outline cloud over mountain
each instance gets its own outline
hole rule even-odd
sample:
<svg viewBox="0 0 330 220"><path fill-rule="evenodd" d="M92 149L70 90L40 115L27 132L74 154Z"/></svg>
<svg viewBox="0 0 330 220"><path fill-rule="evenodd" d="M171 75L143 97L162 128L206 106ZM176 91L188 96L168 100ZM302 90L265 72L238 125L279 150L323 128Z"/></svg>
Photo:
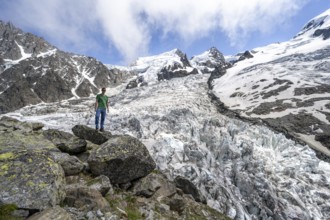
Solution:
<svg viewBox="0 0 330 220"><path fill-rule="evenodd" d="M112 0L98 0L94 1L82 0L75 0L71 1L59 0L44 1L40 0L18 0L3 2L0 11L3 18L14 17L13 22L24 29L34 30L60 47L80 49L80 51L87 50L91 47L100 49L104 48L104 42L108 45L110 53L115 49L120 52L125 61L131 61L138 56L147 54L151 43L154 38L164 39L175 36L183 42L188 44L207 36L221 33L226 35L234 46L242 44L254 32L262 33L269 32L285 22L302 8L310 0L270 0L266 1L258 0L246 1L242 0L232 1L224 0L220 1L216 0L165 0L154 1L150 0L139 1L133 0L116 1ZM8 16L14 12L16 16Z"/></svg>

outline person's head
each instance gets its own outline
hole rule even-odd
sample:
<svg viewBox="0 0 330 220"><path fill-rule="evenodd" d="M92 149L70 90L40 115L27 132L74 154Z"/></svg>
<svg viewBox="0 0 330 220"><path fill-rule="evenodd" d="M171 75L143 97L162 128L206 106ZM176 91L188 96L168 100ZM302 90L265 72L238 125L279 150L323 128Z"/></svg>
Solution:
<svg viewBox="0 0 330 220"><path fill-rule="evenodd" d="M101 90L101 91L103 95L106 91L106 88L103 87Z"/></svg>

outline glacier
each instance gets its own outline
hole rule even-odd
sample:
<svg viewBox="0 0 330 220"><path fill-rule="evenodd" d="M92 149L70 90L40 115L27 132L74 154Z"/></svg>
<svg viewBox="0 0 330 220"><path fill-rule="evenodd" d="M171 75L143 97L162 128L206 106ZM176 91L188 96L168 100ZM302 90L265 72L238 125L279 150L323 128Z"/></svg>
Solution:
<svg viewBox="0 0 330 220"><path fill-rule="evenodd" d="M146 145L150 153L157 164L157 168L165 173L171 179L178 175L183 176L192 181L207 199L207 204L234 219L327 219L330 215L330 164L316 158L315 152L306 145L302 145L286 138L283 134L275 132L264 126L238 120L219 114L218 109L211 101L207 84L208 76L204 73L160 82L147 86L126 90L124 84L107 90L110 100L110 111L107 116L105 128L115 134L128 134L138 138ZM44 123L47 128L54 128L71 132L71 128L77 124L83 124L94 127L94 97L89 97L52 103L42 103L25 107L5 115L26 121L39 121Z"/></svg>

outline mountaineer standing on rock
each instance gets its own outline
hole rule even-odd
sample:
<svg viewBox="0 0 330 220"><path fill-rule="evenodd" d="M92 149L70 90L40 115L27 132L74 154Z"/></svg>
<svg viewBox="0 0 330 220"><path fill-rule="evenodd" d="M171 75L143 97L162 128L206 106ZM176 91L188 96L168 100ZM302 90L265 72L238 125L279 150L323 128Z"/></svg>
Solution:
<svg viewBox="0 0 330 220"><path fill-rule="evenodd" d="M95 117L95 127L97 131L99 128L99 118L101 114L100 128L100 131L103 132L104 130L104 123L106 115L106 112L109 112L109 109L108 96L105 95L106 89L104 88L102 88L101 93L96 96L95 109L96 112Z"/></svg>

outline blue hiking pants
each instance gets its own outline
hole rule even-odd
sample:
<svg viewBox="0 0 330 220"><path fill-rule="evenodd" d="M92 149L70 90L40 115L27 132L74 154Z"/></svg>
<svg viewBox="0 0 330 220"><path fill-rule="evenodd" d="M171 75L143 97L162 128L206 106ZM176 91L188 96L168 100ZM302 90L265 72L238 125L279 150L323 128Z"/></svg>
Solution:
<svg viewBox="0 0 330 220"><path fill-rule="evenodd" d="M103 129L104 127L104 123L106 115L106 109L104 108L99 108L96 110L95 119L95 126L97 130L99 127L99 118L101 114L100 128Z"/></svg>

